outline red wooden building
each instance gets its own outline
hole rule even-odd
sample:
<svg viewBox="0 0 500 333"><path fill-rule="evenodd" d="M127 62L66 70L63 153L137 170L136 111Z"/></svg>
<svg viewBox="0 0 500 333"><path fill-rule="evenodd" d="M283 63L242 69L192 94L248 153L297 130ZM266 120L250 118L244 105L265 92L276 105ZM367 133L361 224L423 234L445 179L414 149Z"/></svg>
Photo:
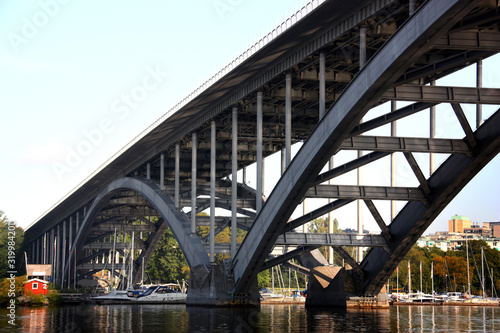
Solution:
<svg viewBox="0 0 500 333"><path fill-rule="evenodd" d="M48 286L49 282L41 279L35 278L26 281L24 290L25 296L29 291L33 294L41 294L46 295L48 291Z"/></svg>

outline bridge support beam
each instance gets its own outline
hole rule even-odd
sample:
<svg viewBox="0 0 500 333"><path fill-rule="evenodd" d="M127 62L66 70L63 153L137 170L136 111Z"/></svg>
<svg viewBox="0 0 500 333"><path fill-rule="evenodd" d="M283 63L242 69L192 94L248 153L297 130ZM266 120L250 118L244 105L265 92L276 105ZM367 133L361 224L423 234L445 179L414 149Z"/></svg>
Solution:
<svg viewBox="0 0 500 333"><path fill-rule="evenodd" d="M231 258L235 257L237 250L236 244L237 238L237 181L237 170L238 172L237 158L238 150L237 152L238 136L238 108L233 106L232 113L232 162L231 203Z"/></svg>
<svg viewBox="0 0 500 333"><path fill-rule="evenodd" d="M240 307L245 306L252 307L256 307L260 306L260 296L257 285L257 281L255 281L249 292L238 296L230 291L234 290L234 282L232 275L228 275L223 265L199 265L192 268L190 272L190 285L188 290L187 305L198 305L207 306L228 307L235 306Z"/></svg>
<svg viewBox="0 0 500 333"><path fill-rule="evenodd" d="M256 177L256 212L258 213L261 209L262 205L263 183L263 94L260 90L257 94L257 145L256 168L257 172Z"/></svg>
<svg viewBox="0 0 500 333"><path fill-rule="evenodd" d="M197 133L192 133L192 157L191 192L191 233L195 235L196 229L196 200L197 196L196 192L197 188L196 186L197 178Z"/></svg>
<svg viewBox="0 0 500 333"><path fill-rule="evenodd" d="M210 227L209 234L210 252L209 250L210 258L210 262L212 265L215 261L215 204L216 188L215 190L216 176L216 125L215 121L211 121L211 155L210 162L211 160L210 169Z"/></svg>

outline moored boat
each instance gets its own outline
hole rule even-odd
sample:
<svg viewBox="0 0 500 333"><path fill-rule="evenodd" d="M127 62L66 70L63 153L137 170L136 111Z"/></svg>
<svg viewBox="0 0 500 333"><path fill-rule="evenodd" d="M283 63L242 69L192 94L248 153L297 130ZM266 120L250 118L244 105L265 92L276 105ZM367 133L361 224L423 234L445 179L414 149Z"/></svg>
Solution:
<svg viewBox="0 0 500 333"><path fill-rule="evenodd" d="M173 288L178 285L172 284L168 284L164 285L151 286L142 293L139 294L129 293L130 297L135 304L186 304L187 294L176 290Z"/></svg>
<svg viewBox="0 0 500 333"><path fill-rule="evenodd" d="M132 299L131 298L127 296L127 290L118 290L114 289L106 295L94 297L91 299L98 304L123 304L130 303Z"/></svg>
<svg viewBox="0 0 500 333"><path fill-rule="evenodd" d="M163 284L161 285L151 285L145 289L139 288L120 291L121 290L113 290L106 295L95 297L92 300L98 304L186 304L187 294L181 291L178 284Z"/></svg>

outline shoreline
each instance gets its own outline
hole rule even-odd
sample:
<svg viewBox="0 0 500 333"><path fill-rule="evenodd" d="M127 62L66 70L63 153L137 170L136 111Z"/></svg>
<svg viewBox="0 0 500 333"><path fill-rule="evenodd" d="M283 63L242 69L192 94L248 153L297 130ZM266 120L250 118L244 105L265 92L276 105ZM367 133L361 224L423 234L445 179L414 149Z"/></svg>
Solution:
<svg viewBox="0 0 500 333"><path fill-rule="evenodd" d="M479 302L465 301L463 302L390 302L391 307L392 306L400 306L398 305L406 306L404 305L411 306L485 306L496 307L500 306L499 302L494 301L492 302Z"/></svg>

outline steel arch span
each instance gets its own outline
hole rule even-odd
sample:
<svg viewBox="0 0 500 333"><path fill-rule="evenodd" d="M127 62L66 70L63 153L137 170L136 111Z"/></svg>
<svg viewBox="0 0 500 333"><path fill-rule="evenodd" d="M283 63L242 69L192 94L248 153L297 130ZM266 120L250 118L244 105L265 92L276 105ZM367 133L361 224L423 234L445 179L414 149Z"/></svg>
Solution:
<svg viewBox="0 0 500 333"><path fill-rule="evenodd" d="M278 237L286 231L289 219L297 206L312 189L316 192L326 185L317 185L328 179L318 175L329 159L351 139L356 139L352 134L364 115L385 96L387 92L401 84L405 71L438 40L449 32L451 28L476 6L481 1L465 1L436 0L425 2L389 39L373 56L348 85L307 139L279 181L259 214L235 257L233 268L236 285L235 293L247 293L251 283L261 269ZM404 146L392 151L403 151L422 185L408 192L409 197L419 192L423 194L415 201L410 201L389 226L383 229L386 233L387 246L371 250L357 268L363 283L358 294L370 296L377 294L387 277L435 217L482 167L497 154L500 148L498 112L474 133L465 125L466 138L462 142L466 146L460 154L455 153L427 180L413 161L412 154ZM462 116L457 106L457 118Z"/></svg>
<svg viewBox="0 0 500 333"><path fill-rule="evenodd" d="M141 255L149 259L167 226L170 228L180 247L190 267L208 264L208 255L199 238L190 237L190 233L191 227L185 214L175 208L173 201L165 191L161 191L157 184L150 180L128 177L123 177L112 182L101 191L95 198L87 213L77 234L75 240L73 247L70 249L70 253L82 253L81 249L89 234L94 225L94 221L105 205L118 193L125 190L133 191L139 194L149 202L154 207L161 218L158 224L157 229L152 235ZM69 256L64 271L63 281L71 266L72 256ZM133 271L137 274L137 268ZM139 277L136 275L134 281Z"/></svg>

